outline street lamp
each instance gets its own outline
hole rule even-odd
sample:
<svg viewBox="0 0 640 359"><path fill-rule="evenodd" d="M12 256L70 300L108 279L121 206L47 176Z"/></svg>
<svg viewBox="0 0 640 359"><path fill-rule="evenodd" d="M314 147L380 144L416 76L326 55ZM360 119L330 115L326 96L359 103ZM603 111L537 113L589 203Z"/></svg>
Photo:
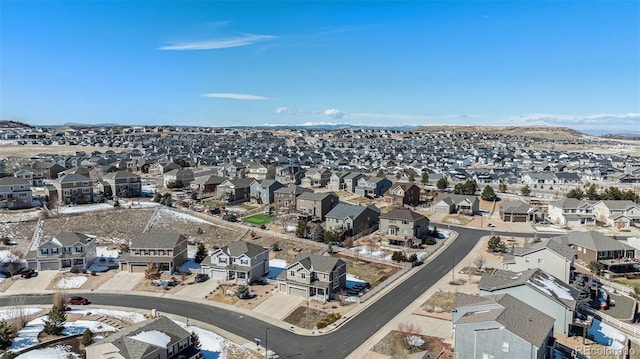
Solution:
<svg viewBox="0 0 640 359"><path fill-rule="evenodd" d="M265 359L268 359L268 332L269 328L267 327L266 326L265 333Z"/></svg>
<svg viewBox="0 0 640 359"><path fill-rule="evenodd" d="M456 257L452 256L452 281L455 282L455 258Z"/></svg>

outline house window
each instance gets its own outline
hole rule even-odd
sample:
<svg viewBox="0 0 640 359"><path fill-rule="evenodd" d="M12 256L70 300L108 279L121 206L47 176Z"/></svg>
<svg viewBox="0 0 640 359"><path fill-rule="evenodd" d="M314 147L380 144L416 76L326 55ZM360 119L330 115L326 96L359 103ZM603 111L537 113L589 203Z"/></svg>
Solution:
<svg viewBox="0 0 640 359"><path fill-rule="evenodd" d="M509 351L509 343L507 342L503 342L502 345L502 352L508 353Z"/></svg>
<svg viewBox="0 0 640 359"><path fill-rule="evenodd" d="M248 265L249 263L250 262L246 259L241 259L240 262L242 265Z"/></svg>
<svg viewBox="0 0 640 359"><path fill-rule="evenodd" d="M227 259L224 257L220 257L218 260L219 264L220 263L226 264L227 263Z"/></svg>
<svg viewBox="0 0 640 359"><path fill-rule="evenodd" d="M48 249L41 249L41 254L44 255L48 255Z"/></svg>
<svg viewBox="0 0 640 359"><path fill-rule="evenodd" d="M295 277L295 271L294 270L290 270L290 275L291 277Z"/></svg>
<svg viewBox="0 0 640 359"><path fill-rule="evenodd" d="M174 350L173 346L170 346L167 351L168 356L169 356L173 355L174 351Z"/></svg>
<svg viewBox="0 0 640 359"><path fill-rule="evenodd" d="M301 274L300 272L300 277L301 279L305 279L306 277L306 275L303 271Z"/></svg>
<svg viewBox="0 0 640 359"><path fill-rule="evenodd" d="M544 260L541 258L538 259L538 264L543 264Z"/></svg>
<svg viewBox="0 0 640 359"><path fill-rule="evenodd" d="M530 262L530 258L529 257L525 257L525 263L529 263Z"/></svg>

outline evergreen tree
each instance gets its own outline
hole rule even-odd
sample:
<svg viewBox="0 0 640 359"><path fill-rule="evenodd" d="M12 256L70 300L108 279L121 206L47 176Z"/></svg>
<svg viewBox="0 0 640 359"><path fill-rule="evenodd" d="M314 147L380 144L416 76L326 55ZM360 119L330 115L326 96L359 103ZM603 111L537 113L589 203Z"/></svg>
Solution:
<svg viewBox="0 0 640 359"><path fill-rule="evenodd" d="M409 181L413 183L414 181L415 183L415 176L412 174L410 174L408 180L409 178Z"/></svg>
<svg viewBox="0 0 640 359"><path fill-rule="evenodd" d="M488 244L488 249L493 252L503 252L506 248L506 246L499 236L494 236L489 239Z"/></svg>
<svg viewBox="0 0 640 359"><path fill-rule="evenodd" d="M439 190L444 190L449 186L449 182L448 181L444 176L437 181L436 185Z"/></svg>
<svg viewBox="0 0 640 359"><path fill-rule="evenodd" d="M340 240L340 236L338 233L338 232L331 230L333 231L325 231L324 234L324 242L326 243L339 242Z"/></svg>
<svg viewBox="0 0 640 359"><path fill-rule="evenodd" d="M424 185L428 184L429 178L429 176L427 172L423 172L421 175L421 183Z"/></svg>
<svg viewBox="0 0 640 359"><path fill-rule="evenodd" d="M380 178L385 177L385 174L383 170L381 169L377 172L376 177Z"/></svg>
<svg viewBox="0 0 640 359"><path fill-rule="evenodd" d="M196 331L192 331L190 335L191 341L192 346L197 350L199 350L201 349L201 345L199 337L195 332Z"/></svg>
<svg viewBox="0 0 640 359"><path fill-rule="evenodd" d="M486 201L493 201L497 199L497 197L494 190L491 186L487 185L484 189L481 195L481 198Z"/></svg>
<svg viewBox="0 0 640 359"><path fill-rule="evenodd" d="M60 335L62 332L67 319L66 317L66 313L64 309L54 305L51 309L46 320L44 321L44 325L43 332L50 335Z"/></svg>
<svg viewBox="0 0 640 359"><path fill-rule="evenodd" d="M520 189L520 193L524 196L529 196L531 194L531 190L529 186L527 185L526 185Z"/></svg>
<svg viewBox="0 0 640 359"><path fill-rule="evenodd" d="M325 232L321 225L317 225L314 230L314 232L312 236L313 240L317 242L323 242L324 240L324 236Z"/></svg>
<svg viewBox="0 0 640 359"><path fill-rule="evenodd" d="M1 321L0 322L0 349L5 349L11 345L12 344L13 332L11 325L4 320L3 320Z"/></svg>
<svg viewBox="0 0 640 359"><path fill-rule="evenodd" d="M298 223L296 229L296 236L300 238L305 238L307 234L308 230L308 223L306 219L302 218L298 220Z"/></svg>
<svg viewBox="0 0 640 359"><path fill-rule="evenodd" d="M93 342L94 337L94 333L88 328L86 328L82 336L81 342L85 347L91 345Z"/></svg>
<svg viewBox="0 0 640 359"><path fill-rule="evenodd" d="M571 189L566 195L566 198L583 199L585 196L584 192L579 188L573 188L575 189Z"/></svg>
<svg viewBox="0 0 640 359"><path fill-rule="evenodd" d="M598 195L596 186L595 184L591 184L586 191L586 198L593 201L599 199L599 195Z"/></svg>
<svg viewBox="0 0 640 359"><path fill-rule="evenodd" d="M199 264L200 263L205 259L207 255L207 251L204 244L203 243L199 243L197 249L197 251L194 258L194 261Z"/></svg>

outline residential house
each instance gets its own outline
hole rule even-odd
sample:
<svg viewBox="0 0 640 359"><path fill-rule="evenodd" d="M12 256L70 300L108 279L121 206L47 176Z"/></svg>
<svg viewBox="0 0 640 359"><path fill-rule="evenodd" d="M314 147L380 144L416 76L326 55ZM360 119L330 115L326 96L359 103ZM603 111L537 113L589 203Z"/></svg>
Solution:
<svg viewBox="0 0 640 359"><path fill-rule="evenodd" d="M390 180L384 177L368 176L370 177L362 177L358 179L356 188L355 189L355 194L361 196L373 198L376 197L381 196L391 187L392 183Z"/></svg>
<svg viewBox="0 0 640 359"><path fill-rule="evenodd" d="M0 208L17 209L32 208L32 199L31 182L27 180L14 177L2 177L0 180Z"/></svg>
<svg viewBox="0 0 640 359"><path fill-rule="evenodd" d="M420 188L413 183L409 182L396 182L385 192L384 197L394 206L400 207L405 205L412 206L418 206L420 199Z"/></svg>
<svg viewBox="0 0 640 359"><path fill-rule="evenodd" d="M480 296L491 295L508 294L554 318L555 322L554 332L567 337L569 328L573 321L577 300L579 294L577 290L561 280L537 267L526 271L516 272L504 270L498 270L492 274L484 274L478 284Z"/></svg>
<svg viewBox="0 0 640 359"><path fill-rule="evenodd" d="M167 317L159 316L158 317L134 324L112 334L103 339L99 340L85 348L85 355L87 359L174 359L198 359L202 358L200 351L191 340L191 333Z"/></svg>
<svg viewBox="0 0 640 359"><path fill-rule="evenodd" d="M305 192L296 197L296 209L298 213L309 218L309 219L314 220L324 221L327 213L338 204L339 198L334 192L323 192L319 193Z"/></svg>
<svg viewBox="0 0 640 359"><path fill-rule="evenodd" d="M299 166L295 165L288 165L276 170L275 180L285 185L300 185L301 181L305 174L305 170Z"/></svg>
<svg viewBox="0 0 640 359"><path fill-rule="evenodd" d="M566 235L560 236L562 240L567 242L576 251L577 259L585 263L589 263L593 261L598 261L609 266L619 263L622 267L635 264L632 260L635 256L635 248L596 231L590 231L586 232L570 232Z"/></svg>
<svg viewBox="0 0 640 359"><path fill-rule="evenodd" d="M279 291L290 295L322 301L327 301L333 299L342 290L346 288L346 281L347 267L346 262L341 259L330 256L324 256L312 254L300 253L295 258L292 263L287 266L277 277Z"/></svg>
<svg viewBox="0 0 640 359"><path fill-rule="evenodd" d="M301 181L301 185L305 187L314 188L326 187L330 180L332 173L328 169L322 168L311 168L305 172L305 174Z"/></svg>
<svg viewBox="0 0 640 359"><path fill-rule="evenodd" d="M156 175L160 176L164 174L173 170L181 169L183 167L173 162L170 161L166 162L157 162L150 165L149 164L149 168L148 173L152 175Z"/></svg>
<svg viewBox="0 0 640 359"><path fill-rule="evenodd" d="M32 168L24 168L15 172L14 177L26 180L30 182L32 187L39 187L43 185L44 177L43 173L39 170Z"/></svg>
<svg viewBox="0 0 640 359"><path fill-rule="evenodd" d="M546 185L547 186L553 186L556 182L556 178L554 174L545 172L531 172L525 173L522 177L522 182L527 185L542 188Z"/></svg>
<svg viewBox="0 0 640 359"><path fill-rule="evenodd" d="M38 170L42 172L44 178L50 180L58 178L58 174L67 168L55 162L39 161L31 163L31 167L36 170Z"/></svg>
<svg viewBox="0 0 640 359"><path fill-rule="evenodd" d="M452 314L453 340L454 351L457 358L481 358L485 359L529 358L544 359L551 358L551 354L555 320L545 312L509 294L505 294L486 296L477 296L457 292L454 300Z"/></svg>
<svg viewBox="0 0 640 359"><path fill-rule="evenodd" d="M606 226L616 227L620 229L635 226L640 226L640 206L632 201L628 200L602 200L597 202L593 206L593 211L596 216L596 220Z"/></svg>
<svg viewBox="0 0 640 359"><path fill-rule="evenodd" d="M251 201L258 204L269 204L274 203L275 191L285 186L276 180L264 179L259 182L257 181L253 182L250 189Z"/></svg>
<svg viewBox="0 0 640 359"><path fill-rule="evenodd" d="M258 182L253 178L233 178L235 179L226 180L217 186L216 191L216 197L222 200L226 201L230 204L240 203L249 201L251 197L251 185Z"/></svg>
<svg viewBox="0 0 640 359"><path fill-rule="evenodd" d="M150 263L155 263L161 271L173 272L187 260L187 239L185 235L174 233L140 233L131 242L128 253L121 255L119 259L121 271L136 272L144 272Z"/></svg>
<svg viewBox="0 0 640 359"><path fill-rule="evenodd" d="M557 183L562 184L571 184L575 185L581 183L581 179L578 173L572 172L558 172L554 173L555 178L556 176Z"/></svg>
<svg viewBox="0 0 640 359"><path fill-rule="evenodd" d="M271 180L275 178L275 174L276 170L273 165L261 164L250 165L246 177L253 178L259 181L262 180L269 179Z"/></svg>
<svg viewBox="0 0 640 359"><path fill-rule="evenodd" d="M327 185L327 189L336 192L341 191L345 191L346 189L345 178L349 173L350 172L339 171L335 171L331 176L328 184Z"/></svg>
<svg viewBox="0 0 640 359"><path fill-rule="evenodd" d="M570 227L579 226L596 226L596 217L593 206L589 201L570 198L565 198L556 201L550 202L547 211L549 220L557 224Z"/></svg>
<svg viewBox="0 0 640 359"><path fill-rule="evenodd" d="M344 176L344 189L349 192L351 193L355 193L358 182L361 178L366 176L362 173L356 172L350 172Z"/></svg>
<svg viewBox="0 0 640 359"><path fill-rule="evenodd" d="M392 245L397 245L406 247L410 247L418 245L429 235L429 219L423 215L406 208L397 207L387 212L380 214L379 221L380 219L379 231L382 237Z"/></svg>
<svg viewBox="0 0 640 359"><path fill-rule="evenodd" d="M93 202L93 186L90 178L80 174L67 174L54 180L52 184L56 189L58 202L61 204L84 204Z"/></svg>
<svg viewBox="0 0 640 359"><path fill-rule="evenodd" d="M479 201L477 196L473 195L445 194L437 198L436 202L432 205L434 213L445 214L461 213L471 215L475 215L479 213Z"/></svg>
<svg viewBox="0 0 640 359"><path fill-rule="evenodd" d="M228 179L223 177L217 176L212 174L210 175L206 175L195 177L193 181L191 182L190 187L193 190L197 191L201 191L204 193L214 193L219 185Z"/></svg>
<svg viewBox="0 0 640 359"><path fill-rule="evenodd" d="M111 172L104 175L102 180L96 186L99 192L104 193L106 197L116 196L122 198L127 198L140 197L142 192L142 188L140 176L132 173L127 170L120 170L122 171Z"/></svg>
<svg viewBox="0 0 640 359"><path fill-rule="evenodd" d="M543 269L550 274L569 284L573 276L574 269L573 262L577 252L572 248L564 237L556 237L546 239L530 242L521 247L514 247L512 253L504 255L503 262L503 269L517 272L535 268Z"/></svg>
<svg viewBox="0 0 640 359"><path fill-rule="evenodd" d="M235 241L224 247L215 250L202 262L202 272L210 274L211 278L226 281L232 281L243 284L248 284L265 276L269 271L269 249L256 244L250 243L243 241Z"/></svg>
<svg viewBox="0 0 640 359"><path fill-rule="evenodd" d="M183 186L188 187L194 179L194 172L190 169L184 169L180 168L178 169L174 169L164 173L163 180L164 187L168 188L171 183L175 184L176 183L182 183Z"/></svg>
<svg viewBox="0 0 640 359"><path fill-rule="evenodd" d="M340 202L327 213L325 217L326 221L325 226L325 231L335 231L344 235L353 236L362 233L369 233L377 228L380 214L380 210L373 205L365 206L350 204L344 202Z"/></svg>
<svg viewBox="0 0 640 359"><path fill-rule="evenodd" d="M500 203L499 210L500 218L505 222L535 223L544 221L544 212L522 201L504 201Z"/></svg>
<svg viewBox="0 0 640 359"><path fill-rule="evenodd" d="M81 233L66 232L62 232L49 240L39 245L36 250L31 251L27 254L26 258L29 268L37 270L56 270L69 269L73 267L84 269L89 267L96 257L96 244L94 238Z"/></svg>
<svg viewBox="0 0 640 359"><path fill-rule="evenodd" d="M308 193L313 191L310 189L295 185L292 185L287 187L283 187L274 191L274 203L276 211L281 212L288 212L295 211L297 202L297 197L303 193Z"/></svg>

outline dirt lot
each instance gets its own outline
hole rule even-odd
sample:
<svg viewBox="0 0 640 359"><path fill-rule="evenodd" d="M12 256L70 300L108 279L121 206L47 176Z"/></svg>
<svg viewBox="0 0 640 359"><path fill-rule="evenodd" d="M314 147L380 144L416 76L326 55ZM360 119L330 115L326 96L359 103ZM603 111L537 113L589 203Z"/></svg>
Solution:
<svg viewBox="0 0 640 359"><path fill-rule="evenodd" d="M426 336L422 335L418 332L414 333L402 333L398 331L393 331L388 334L379 342L373 346L372 351L394 358L399 357L405 357L409 355L427 351L434 357L438 355L445 350L445 353L438 358L454 358L448 354L453 351L450 345L443 342L441 338ZM407 337L413 336L421 339L421 341L414 342L416 344L422 343L423 344L410 346L407 343Z"/></svg>
<svg viewBox="0 0 640 359"><path fill-rule="evenodd" d="M206 298L209 300L224 303L251 310L256 307L270 297L272 293L276 290L277 286L272 284L262 285L255 285L249 286L250 292L256 296L254 298L242 300L235 295L228 295L226 291L236 292L238 288L238 285L230 285L222 284Z"/></svg>

